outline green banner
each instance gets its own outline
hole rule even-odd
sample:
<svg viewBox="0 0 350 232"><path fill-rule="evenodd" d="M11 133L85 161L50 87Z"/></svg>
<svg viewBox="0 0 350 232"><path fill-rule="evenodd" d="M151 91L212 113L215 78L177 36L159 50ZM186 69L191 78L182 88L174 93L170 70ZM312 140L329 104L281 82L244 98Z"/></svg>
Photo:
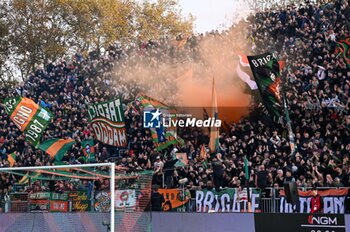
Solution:
<svg viewBox="0 0 350 232"><path fill-rule="evenodd" d="M218 192L214 190L196 190L196 202L197 212L242 212L240 211L248 212L248 197L246 189L238 189L230 188L228 189L224 189ZM259 205L260 191L254 189L250 189L251 203L251 207L253 212L259 209Z"/></svg>
<svg viewBox="0 0 350 232"><path fill-rule="evenodd" d="M58 200L67 201L68 199L68 192L61 193L57 193L53 192L51 194L50 200Z"/></svg>
<svg viewBox="0 0 350 232"><path fill-rule="evenodd" d="M65 201L68 200L68 193L66 192L62 193L48 192L35 192L37 193L33 193L29 194L29 199L34 200L44 199L57 200L61 200Z"/></svg>
<svg viewBox="0 0 350 232"><path fill-rule="evenodd" d="M97 140L109 145L117 147L127 147L127 137L124 118L124 113L121 100L119 97L118 99L100 103L92 104L88 105L88 113L91 125L93 129L96 136Z"/></svg>
<svg viewBox="0 0 350 232"><path fill-rule="evenodd" d="M37 200L38 199L50 199L51 195L51 192L35 192L37 193L32 193L29 195L29 199Z"/></svg>

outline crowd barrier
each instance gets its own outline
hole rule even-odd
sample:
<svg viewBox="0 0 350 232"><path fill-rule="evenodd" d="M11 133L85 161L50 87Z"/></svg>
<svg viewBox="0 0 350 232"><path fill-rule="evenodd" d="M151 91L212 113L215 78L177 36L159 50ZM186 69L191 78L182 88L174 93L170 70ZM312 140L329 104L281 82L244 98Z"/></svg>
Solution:
<svg viewBox="0 0 350 232"><path fill-rule="evenodd" d="M22 192L16 192L12 193L4 200L0 200L0 212L4 213L43 212L106 212L110 203L110 196L108 192L104 191L99 192L77 191L72 191L63 193L45 192L30 193ZM193 190L189 191L184 189L160 189L159 192L164 196L165 200L163 207L164 211L191 212L248 212L247 192L237 189L224 189L218 193L213 190ZM293 212L293 208L287 202L283 192L278 189L270 189L263 191L256 189L252 189L250 194L251 198L251 212L276 213L289 213ZM347 188L328 188L319 190L324 204L324 213L342 214L346 213L350 213L350 203L349 192ZM116 198L115 207L117 211L139 211L139 192L130 189L128 190L116 190ZM298 209L300 213L309 213L312 191L304 189L299 198L300 202Z"/></svg>

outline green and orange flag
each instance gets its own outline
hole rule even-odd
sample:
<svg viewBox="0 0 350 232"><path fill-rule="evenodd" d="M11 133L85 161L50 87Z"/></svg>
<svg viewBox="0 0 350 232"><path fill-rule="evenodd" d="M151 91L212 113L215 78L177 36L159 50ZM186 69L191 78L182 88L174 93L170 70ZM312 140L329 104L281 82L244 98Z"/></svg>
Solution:
<svg viewBox="0 0 350 232"><path fill-rule="evenodd" d="M176 115L176 109L165 104L155 99L143 94L140 94L136 97L135 101L139 102L143 109L143 114L144 128L149 128L151 132L152 138L157 150L160 151L174 144L183 144L184 142L177 134L177 128L173 126L165 127L163 124L164 120L163 119L163 115ZM153 114L158 114L158 117L154 120L160 123L158 127L153 127ZM172 121L176 119L176 117L171 117Z"/></svg>
<svg viewBox="0 0 350 232"><path fill-rule="evenodd" d="M60 139L54 138L45 141L39 145L38 144L38 148L44 151L48 154L49 154L51 159L57 161L61 161L63 157L72 146L76 143L75 140L71 139Z"/></svg>
<svg viewBox="0 0 350 232"><path fill-rule="evenodd" d="M18 182L18 184L28 184L30 179L28 172L27 173L27 174L22 177Z"/></svg>
<svg viewBox="0 0 350 232"><path fill-rule="evenodd" d="M340 53L344 59L348 67L350 67L350 37L347 38L343 40L339 40L341 41L337 42L337 46L336 53Z"/></svg>
<svg viewBox="0 0 350 232"><path fill-rule="evenodd" d="M12 152L14 153L8 154L7 159L9 163L10 167L13 167L17 159L17 155L16 152Z"/></svg>
<svg viewBox="0 0 350 232"><path fill-rule="evenodd" d="M37 147L38 143L39 143L43 133L49 124L53 116L45 109L41 107L32 100L28 98L24 97L13 97L11 98L6 98L4 102L6 111L10 116L10 118L19 129L25 134L26 140L34 146Z"/></svg>
<svg viewBox="0 0 350 232"><path fill-rule="evenodd" d="M94 140L92 139L88 139L90 140L85 140L81 142L81 144L83 151L84 156L84 160L88 162L94 162L96 160L95 155L95 149Z"/></svg>

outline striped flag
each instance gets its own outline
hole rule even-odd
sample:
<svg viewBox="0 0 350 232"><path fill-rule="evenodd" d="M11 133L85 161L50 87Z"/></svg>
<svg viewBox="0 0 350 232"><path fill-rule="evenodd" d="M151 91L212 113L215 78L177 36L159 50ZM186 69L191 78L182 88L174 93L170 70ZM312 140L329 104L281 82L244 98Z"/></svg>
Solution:
<svg viewBox="0 0 350 232"><path fill-rule="evenodd" d="M169 109L169 106L159 101L144 94L141 94L137 96L135 100L140 102L141 104L144 108L161 109Z"/></svg>
<svg viewBox="0 0 350 232"><path fill-rule="evenodd" d="M8 154L7 159L9 163L10 167L13 167L17 159L17 155L16 152L12 152L14 153Z"/></svg>
<svg viewBox="0 0 350 232"><path fill-rule="evenodd" d="M212 127L210 131L210 136L209 147L211 152L215 152L218 146L219 142L219 128L215 127ZM212 91L212 117L214 117L216 121L218 119L218 115L217 98L215 86L215 80L213 76Z"/></svg>
<svg viewBox="0 0 350 232"><path fill-rule="evenodd" d="M25 97L19 97L13 98L6 98L4 102L6 111L10 116L10 118L19 129L25 134L26 140L34 146L37 146L41 138L44 131L49 124L53 116L45 109L36 104L33 100Z"/></svg>
<svg viewBox="0 0 350 232"><path fill-rule="evenodd" d="M28 172L24 175L22 177L18 182L18 184L27 184L31 181L32 183L36 181L41 179L45 179L46 178L39 173L41 172L35 171L31 171L33 172ZM46 179L47 181L47 176Z"/></svg>
<svg viewBox="0 0 350 232"><path fill-rule="evenodd" d="M57 161L61 161L63 157L70 148L76 143L75 140L71 139L60 139L54 138L45 141L39 145L38 144L38 148L44 151L48 154L49 154L51 159L55 159Z"/></svg>
<svg viewBox="0 0 350 232"><path fill-rule="evenodd" d="M27 171L26 175L23 176L18 182L18 184L25 184L29 183L29 179L30 179L28 172Z"/></svg>
<svg viewBox="0 0 350 232"><path fill-rule="evenodd" d="M176 127L172 126L168 127L164 127L162 119L163 115L176 114L176 110L157 100L146 95L142 94L136 97L135 101L140 102L143 108L144 114L144 122L145 120L145 114L152 112L159 113L160 127L156 128L150 128L153 141L158 151L160 151L170 146L170 145L181 144L185 142L179 137L177 135Z"/></svg>

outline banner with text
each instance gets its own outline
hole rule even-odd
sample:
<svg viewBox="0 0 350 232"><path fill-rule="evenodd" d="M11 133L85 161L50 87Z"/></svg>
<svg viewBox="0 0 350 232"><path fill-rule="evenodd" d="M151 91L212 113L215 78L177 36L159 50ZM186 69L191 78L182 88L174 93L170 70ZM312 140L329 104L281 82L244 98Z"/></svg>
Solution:
<svg viewBox="0 0 350 232"><path fill-rule="evenodd" d="M248 209L247 193L246 190L238 191L235 189L225 189L217 193L215 190L196 190L196 206L197 212L236 212L247 211ZM255 212L259 207L259 199L260 193L255 190L250 190L251 199L251 203L252 211Z"/></svg>
<svg viewBox="0 0 350 232"><path fill-rule="evenodd" d="M282 114L282 103L280 89L281 80L280 75L280 65L278 61L276 53L265 53L260 55L252 56L248 56L249 63L251 68L262 99L263 103L267 110L273 120L277 123L281 122Z"/></svg>
<svg viewBox="0 0 350 232"><path fill-rule="evenodd" d="M182 206L187 203L190 197L191 196L187 196L186 192L183 194L180 189L159 189L159 193L162 194L165 200L165 202L163 202L163 211L169 211L173 209L175 209Z"/></svg>
<svg viewBox="0 0 350 232"><path fill-rule="evenodd" d="M106 144L117 147L127 147L127 137L124 119L124 113L121 100L119 97L118 99L100 103L92 104L88 105L88 111L90 122L96 136L96 139Z"/></svg>
<svg viewBox="0 0 350 232"><path fill-rule="evenodd" d="M270 213L255 213L254 216L255 232L281 232L279 231L288 232L345 232L346 230L344 214L313 214L296 213L292 214Z"/></svg>
<svg viewBox="0 0 350 232"><path fill-rule="evenodd" d="M331 213L335 214L340 213L344 213L345 209L345 200L348 193L348 189L334 189L330 190L319 190L318 193L322 198L323 202L323 213ZM311 190L307 191L302 191L298 191L299 196L300 208L300 213L310 213L311 201L313 194ZM294 211L291 204L287 203L284 190L281 190L280 195L281 195L280 208L280 213L290 213Z"/></svg>
<svg viewBox="0 0 350 232"><path fill-rule="evenodd" d="M91 209L91 204L90 197L87 191L73 191L75 192L70 192L68 197L72 202L72 211L75 212L79 212L90 211Z"/></svg>
<svg viewBox="0 0 350 232"><path fill-rule="evenodd" d="M68 201L55 200L51 200L50 203L50 212L68 212Z"/></svg>
<svg viewBox="0 0 350 232"><path fill-rule="evenodd" d="M29 202L29 206L30 212L48 212L49 208L49 200L43 199L39 199L41 200L30 200Z"/></svg>
<svg viewBox="0 0 350 232"><path fill-rule="evenodd" d="M37 146L41 139L42 135L52 119L52 115L48 111L37 104L32 100L28 98L24 97L18 97L14 98L6 98L4 102L6 112L9 114L10 118L14 123L25 135L27 141L34 146Z"/></svg>

